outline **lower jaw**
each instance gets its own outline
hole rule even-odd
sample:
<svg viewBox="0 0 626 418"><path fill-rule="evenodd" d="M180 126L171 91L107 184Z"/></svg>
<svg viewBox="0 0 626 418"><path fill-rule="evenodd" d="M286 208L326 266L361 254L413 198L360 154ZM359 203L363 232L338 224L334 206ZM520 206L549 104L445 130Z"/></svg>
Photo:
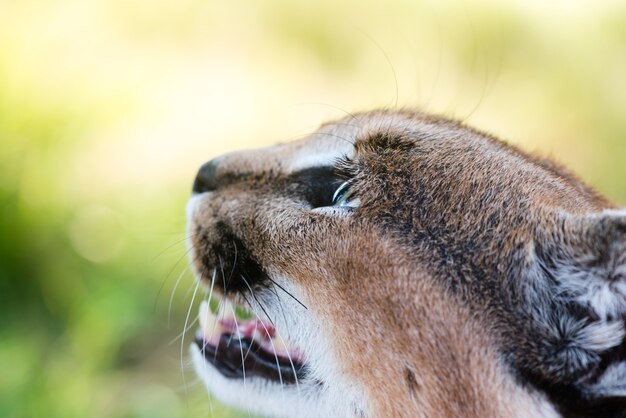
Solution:
<svg viewBox="0 0 626 418"><path fill-rule="evenodd" d="M235 379L244 379L256 377L282 384L296 384L306 376L306 368L301 351L297 348L289 347L271 323L258 319L240 319L236 312L241 310L231 305L227 298L223 298L219 304L219 309L211 310L208 302L202 302L199 315L200 329L196 337L195 343L206 361L214 366L216 370L226 378Z"/></svg>
<svg viewBox="0 0 626 418"><path fill-rule="evenodd" d="M224 377L235 379L240 379L257 377L283 384L296 384L306 376L306 368L303 364L271 354L254 341L248 338L241 338L235 335L225 333L220 336L217 346L207 342L200 336L196 338L195 342L207 362L211 363Z"/></svg>

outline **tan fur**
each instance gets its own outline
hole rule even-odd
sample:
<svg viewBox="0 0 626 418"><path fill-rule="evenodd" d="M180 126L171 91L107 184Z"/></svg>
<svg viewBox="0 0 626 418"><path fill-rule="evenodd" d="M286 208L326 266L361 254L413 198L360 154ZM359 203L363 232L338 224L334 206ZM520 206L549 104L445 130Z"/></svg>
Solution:
<svg viewBox="0 0 626 418"><path fill-rule="evenodd" d="M364 261L359 264L324 266L328 276L318 275L305 279L306 293L310 295L310 303L330 326L346 321L359 326L354 328L333 327L330 333L336 337L337 356L346 360L343 372L363 385L372 404L372 416L381 417L391 416L510 417L519 415L518 407L524 405L524 416L540 416L535 409L533 396L517 388L491 348L493 344L492 339L471 318L471 314L457 304L438 288L430 283L427 276L412 269L410 260L402 260L393 248L381 249L380 245L367 246L363 243L379 242L379 238L365 235L358 237L358 247L338 245L332 240L323 254L334 254L335 259L351 260L355 251ZM330 287L318 285L320 280L333 283L333 277L344 277L344 283ZM370 277L376 277L376 283L362 283ZM407 384L407 379L413 380L415 384ZM371 367L378 364L384 367Z"/></svg>
<svg viewBox="0 0 626 418"><path fill-rule="evenodd" d="M190 224L196 269L205 280L216 263L212 248L231 245L222 238L218 223L243 242L253 258L271 274L287 278L291 287L308 309L307 313L292 312L318 324L322 336L330 342L328 350L338 375L355 384L365 400L360 412L370 417L525 417L556 416L557 409L543 385L567 385L579 378L580 371L565 361L555 373L542 357L550 334L533 315L531 297L524 292L534 265L536 246L556 234L559 216L580 216L613 207L609 202L557 164L527 154L456 122L411 111L390 112L380 111L346 118L326 125L305 140L263 149L228 154L214 161L219 187L197 201ZM353 178L362 204L351 216L335 216L312 209L291 190L288 176L308 166L329 165L344 155L360 165ZM508 280L521 272L519 289Z"/></svg>

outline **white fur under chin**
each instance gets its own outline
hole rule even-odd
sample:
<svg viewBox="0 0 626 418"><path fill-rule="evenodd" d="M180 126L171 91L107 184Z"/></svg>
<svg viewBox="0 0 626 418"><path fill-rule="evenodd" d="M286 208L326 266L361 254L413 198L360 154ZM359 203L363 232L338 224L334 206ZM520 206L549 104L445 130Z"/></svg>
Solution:
<svg viewBox="0 0 626 418"><path fill-rule="evenodd" d="M193 345L191 352L194 366L198 375L204 383L210 393L222 402L246 412L273 417L287 418L296 417L309 418L342 417L355 417L355 411L350 408L350 403L337 392L333 393L309 380L302 382L297 386L294 384L285 386L256 377L246 379L245 384L243 379L236 379L226 378L209 363L204 358L199 348Z"/></svg>
<svg viewBox="0 0 626 418"><path fill-rule="evenodd" d="M258 293L258 297L262 299L266 309L272 316L277 329L289 337L292 344L302 349L306 356L307 376L299 381L297 386L293 384L284 386L258 377L246 378L246 383L241 379L225 377L204 359L200 349L194 344L191 351L193 363L197 374L211 393L222 402L244 411L269 417L325 418L329 417L344 418L361 417L361 411L368 417L363 392L356 383L348 381L339 371L338 362L333 356L329 341L323 330L308 311L291 297L279 290L280 300L275 299L276 294L272 292ZM272 274L273 280L293 295L298 295L301 302L307 303L292 285L290 280L277 274ZM256 301L251 308L251 312L262 312ZM273 315L278 312L285 313Z"/></svg>

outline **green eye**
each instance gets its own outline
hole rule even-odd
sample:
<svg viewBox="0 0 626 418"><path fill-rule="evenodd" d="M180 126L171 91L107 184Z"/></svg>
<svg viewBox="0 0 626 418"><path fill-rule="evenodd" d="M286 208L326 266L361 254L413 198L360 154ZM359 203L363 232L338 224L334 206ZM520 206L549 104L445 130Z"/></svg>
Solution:
<svg viewBox="0 0 626 418"><path fill-rule="evenodd" d="M336 207L357 208L360 204L360 200L358 197L354 196L354 192L350 186L349 182L345 182L339 186L335 192L332 199L332 206Z"/></svg>

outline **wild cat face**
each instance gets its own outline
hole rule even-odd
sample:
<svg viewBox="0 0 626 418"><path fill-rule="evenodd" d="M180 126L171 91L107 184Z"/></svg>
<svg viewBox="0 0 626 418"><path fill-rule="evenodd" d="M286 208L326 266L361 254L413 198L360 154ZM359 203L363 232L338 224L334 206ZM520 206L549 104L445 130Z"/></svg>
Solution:
<svg viewBox="0 0 626 418"><path fill-rule="evenodd" d="M554 163L531 157L495 139L455 122L410 111L364 113L325 125L305 140L225 155L208 162L198 172L188 210L193 265L211 295L219 295L219 307L202 306L199 318L202 325L193 352L197 370L216 397L252 412L280 416L553 416L595 412L600 407L607 414L620 412L626 392L626 358L623 341L626 306L626 212L613 210L608 202Z"/></svg>

